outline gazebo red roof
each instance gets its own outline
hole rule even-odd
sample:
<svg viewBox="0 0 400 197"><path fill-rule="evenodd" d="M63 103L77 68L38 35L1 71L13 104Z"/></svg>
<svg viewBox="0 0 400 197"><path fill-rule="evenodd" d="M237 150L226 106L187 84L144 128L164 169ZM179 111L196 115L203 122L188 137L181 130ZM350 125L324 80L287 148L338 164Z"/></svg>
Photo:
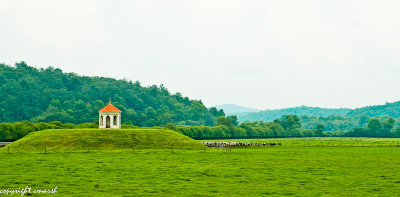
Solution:
<svg viewBox="0 0 400 197"><path fill-rule="evenodd" d="M97 112L120 112L118 113L123 112L110 103L109 104Z"/></svg>

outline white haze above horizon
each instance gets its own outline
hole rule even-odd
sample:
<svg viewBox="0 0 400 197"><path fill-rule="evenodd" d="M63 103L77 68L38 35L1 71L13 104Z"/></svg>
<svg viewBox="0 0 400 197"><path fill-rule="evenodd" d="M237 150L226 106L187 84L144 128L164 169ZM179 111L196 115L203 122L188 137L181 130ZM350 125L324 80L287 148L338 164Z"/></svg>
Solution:
<svg viewBox="0 0 400 197"><path fill-rule="evenodd" d="M207 107L222 104L233 104L260 109L275 109L305 105L329 108L352 108L400 100L400 91L396 91L400 84L400 1L341 0L329 1L278 0L274 1L234 0L129 1L100 1L90 0L80 1L42 0L30 1L26 0L16 1L0 0L0 62L12 65L16 62L24 61L29 65L39 67L53 66L66 71L88 76L101 76L140 81L143 85L164 84L172 93L179 92L192 99L201 99Z"/></svg>

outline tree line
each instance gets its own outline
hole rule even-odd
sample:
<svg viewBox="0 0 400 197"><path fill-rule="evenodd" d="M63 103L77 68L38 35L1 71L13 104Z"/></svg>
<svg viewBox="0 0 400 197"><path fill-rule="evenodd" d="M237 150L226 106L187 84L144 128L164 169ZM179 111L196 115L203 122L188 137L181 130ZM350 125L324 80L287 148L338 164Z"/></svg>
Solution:
<svg viewBox="0 0 400 197"><path fill-rule="evenodd" d="M369 119L365 127L357 127L350 131L346 131L339 133L332 133L324 131L325 127L321 124L317 125L312 129L302 129L301 124L300 117L296 115L285 115L278 119L268 122L261 121L238 123L236 115L226 116L222 116L218 118L214 126L200 126L176 125L172 123L168 123L162 126L163 127L173 130L195 139L213 139L236 138L274 138L297 137L325 137L332 136L355 137L400 137L400 127L395 127L396 120L389 117L381 120L377 118ZM0 141L14 141L21 138L30 133L36 131L48 129L68 129L91 128L98 128L98 123L85 123L76 125L71 123L63 123L59 121L54 121L47 123L42 122L38 123L24 121L13 123L0 123ZM139 127L129 124L122 124L122 128L137 128Z"/></svg>
<svg viewBox="0 0 400 197"><path fill-rule="evenodd" d="M398 118L394 118L384 115L373 117L368 116L363 114L364 115L352 116L343 116L333 115L325 117L301 116L300 117L302 125L302 128L306 129L310 129L314 128L318 125L323 125L326 132L331 135L341 135L346 132L352 131L356 128L367 127L370 120L373 119L377 119L382 122L384 122L388 119L391 118L395 120L394 125L395 128L399 127L400 119Z"/></svg>
<svg viewBox="0 0 400 197"><path fill-rule="evenodd" d="M165 124L163 127L171 129L190 137L196 139L248 138L263 138L286 137L307 137L324 136L323 131L323 126L320 125L314 129L300 129L301 125L299 117L295 115L290 115L282 116L281 118L271 122L265 122L261 121L248 123L241 123L239 126L236 115L230 116L222 116L217 119L215 126L199 126L177 125L170 123ZM24 122L8 123L0 123L0 141L14 141L21 138L30 133L36 131L48 129L66 129L89 128L98 128L98 123L85 123L77 125L70 123L63 123L59 121L54 121L47 123L42 122L38 123L23 121ZM137 126L123 123L122 128L137 128Z"/></svg>
<svg viewBox="0 0 400 197"><path fill-rule="evenodd" d="M64 124L59 121L55 121L47 123L43 122L38 123L34 123L26 121L22 121L24 122L8 123L0 123L0 141L14 141L19 139L27 135L32 132L41 130L52 129L62 129L85 128L96 128L99 126L94 123L85 123L77 125L76 125L69 123Z"/></svg>
<svg viewBox="0 0 400 197"><path fill-rule="evenodd" d="M373 118L369 120L367 127L362 127L354 128L354 130L349 132L345 133L345 136L354 137L396 137L396 138L400 137L400 127L398 127L394 128L394 127L396 120L390 117L382 121L377 118Z"/></svg>
<svg viewBox="0 0 400 197"><path fill-rule="evenodd" d="M396 126L397 121L393 118L385 116L381 116L378 118L371 118L367 116L359 116L358 119L359 120L358 125L366 125L364 126L360 126L348 127L350 130L343 130L334 132L326 131L326 127L322 124L316 124L311 128L306 129L302 128L302 124L301 117L294 115L285 115L280 118L270 122L258 121L241 123L237 125L237 116L220 117L217 122L216 126L212 127L202 126L182 126L172 127L170 128L195 139L206 139L229 138L261 138L294 137L377 137L400 137L400 127ZM334 117L319 117L326 121Z"/></svg>
<svg viewBox="0 0 400 197"><path fill-rule="evenodd" d="M23 122L9 123L0 123L0 141L14 141L19 139L27 135L32 132L43 130L52 129L71 129L94 128L98 128L98 124L96 123L84 123L76 125L71 123L63 123L59 121L54 121L47 123L44 122L36 123L25 121L21 121ZM121 128L125 129L128 128L137 128L137 126L131 125L123 124L122 123Z"/></svg>
<svg viewBox="0 0 400 197"><path fill-rule="evenodd" d="M316 107L309 107L305 106L274 110L266 110L258 112L241 113L237 115L240 122L251 122L260 120L267 121L271 121L284 115L291 114L298 115L302 124L302 129L312 129L321 124L330 135L340 135L348 131L352 131L355 128L367 127L369 120L375 118L379 119L381 122L391 117L396 120L395 127L400 127L400 101L397 102L387 103L383 105L370 106L354 109L348 109L344 108L338 109L328 109Z"/></svg>
<svg viewBox="0 0 400 197"><path fill-rule="evenodd" d="M196 139L212 139L235 138L267 138L290 137L320 137L324 136L323 131L323 126L319 125L313 129L301 129L301 123L299 117L296 115L285 115L280 118L270 122L257 121L253 122L247 122L237 125L237 117L234 115L231 116L218 118L216 125L214 127L204 126L178 126L174 127L170 125L170 129L172 129L190 137Z"/></svg>

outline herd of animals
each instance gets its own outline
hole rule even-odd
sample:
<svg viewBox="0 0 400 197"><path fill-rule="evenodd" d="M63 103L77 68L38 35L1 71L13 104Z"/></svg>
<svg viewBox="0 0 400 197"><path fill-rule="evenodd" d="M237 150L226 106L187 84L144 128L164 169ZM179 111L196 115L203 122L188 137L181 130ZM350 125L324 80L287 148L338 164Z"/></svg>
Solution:
<svg viewBox="0 0 400 197"><path fill-rule="evenodd" d="M281 143L255 143L237 142L201 142L208 147L220 147L237 146L270 146L281 145Z"/></svg>

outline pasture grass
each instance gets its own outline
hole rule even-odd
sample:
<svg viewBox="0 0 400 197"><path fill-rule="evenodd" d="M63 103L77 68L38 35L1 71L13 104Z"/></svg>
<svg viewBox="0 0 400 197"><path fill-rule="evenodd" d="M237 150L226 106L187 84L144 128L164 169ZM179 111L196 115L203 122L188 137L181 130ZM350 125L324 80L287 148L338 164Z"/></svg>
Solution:
<svg viewBox="0 0 400 197"><path fill-rule="evenodd" d="M255 148L233 148L231 153L222 149L188 150L149 149L127 150L107 150L84 152L41 154L43 153L0 153L0 189L15 188L29 186L33 188L53 188L58 185L58 196L398 196L400 192L400 147L382 146L361 146L357 147L337 146L297 146L288 146L285 142L282 146ZM264 142L278 142L267 138ZM313 143L319 144L318 140L312 139ZM307 137L301 140L308 141Z"/></svg>

